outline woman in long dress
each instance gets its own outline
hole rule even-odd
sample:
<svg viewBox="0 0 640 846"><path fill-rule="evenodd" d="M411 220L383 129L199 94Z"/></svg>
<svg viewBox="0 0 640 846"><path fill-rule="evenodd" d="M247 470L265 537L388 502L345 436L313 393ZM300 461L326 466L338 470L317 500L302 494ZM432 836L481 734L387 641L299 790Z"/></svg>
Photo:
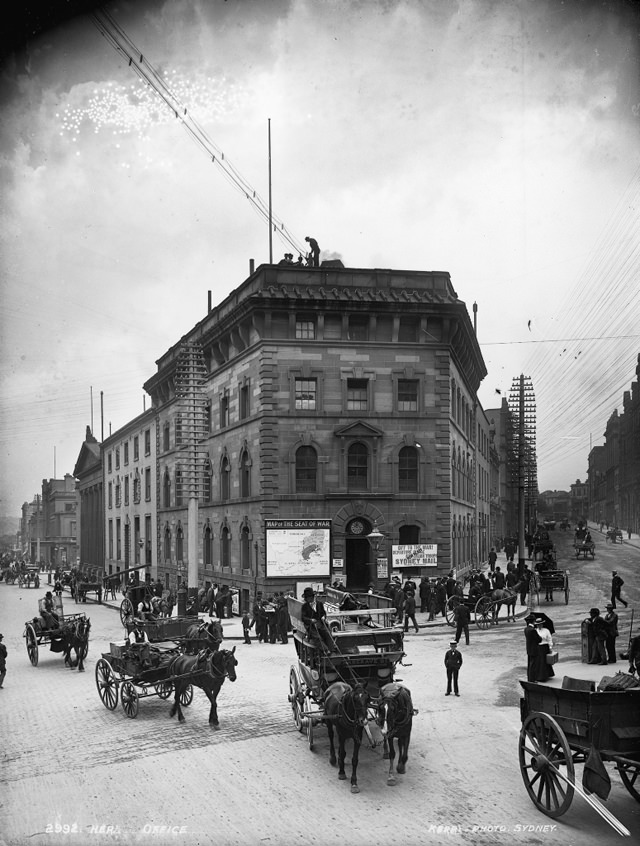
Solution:
<svg viewBox="0 0 640 846"><path fill-rule="evenodd" d="M545 682L551 677L555 675L552 665L547 663L547 657L551 652L553 648L553 643L551 633L545 626L545 621L543 617L536 617L534 622L540 641L537 651L535 670L535 679L539 682Z"/></svg>

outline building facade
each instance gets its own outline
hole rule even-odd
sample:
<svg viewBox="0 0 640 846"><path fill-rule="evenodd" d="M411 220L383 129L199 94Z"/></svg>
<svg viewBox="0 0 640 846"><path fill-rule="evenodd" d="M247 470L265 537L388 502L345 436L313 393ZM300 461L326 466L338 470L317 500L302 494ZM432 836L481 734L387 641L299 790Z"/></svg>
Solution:
<svg viewBox="0 0 640 846"><path fill-rule="evenodd" d="M43 479L41 498L36 497L36 506L29 519L30 557L31 561L41 561L55 569L70 569L76 566L78 554L77 539L77 501L74 476L66 473L63 479Z"/></svg>
<svg viewBox="0 0 640 846"><path fill-rule="evenodd" d="M77 530L80 563L81 567L91 567L103 573L105 564L103 474L101 447L87 425L85 440L82 445L73 474L77 481L76 486L78 497Z"/></svg>
<svg viewBox="0 0 640 846"><path fill-rule="evenodd" d="M146 382L158 433L158 508L159 566L176 578L188 568L190 588L214 582L237 586L245 606L252 591L294 588L294 578L269 584L265 570L265 526L267 520L328 519L332 528L332 574L353 588L383 581L389 574L378 566L381 558L391 566L394 544L436 544L438 560L429 575L470 566L479 556L478 477L482 476L482 523L488 523L489 432L485 420L479 425L477 390L486 370L465 304L458 299L447 273L346 269L339 262L317 268L263 265L157 361L157 373ZM376 525L385 541L374 558L367 536Z"/></svg>

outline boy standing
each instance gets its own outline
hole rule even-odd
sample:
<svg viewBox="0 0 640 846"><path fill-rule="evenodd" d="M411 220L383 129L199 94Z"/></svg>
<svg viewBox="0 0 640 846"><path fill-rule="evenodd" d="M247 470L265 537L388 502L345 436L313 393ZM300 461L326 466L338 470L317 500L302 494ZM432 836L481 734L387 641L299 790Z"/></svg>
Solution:
<svg viewBox="0 0 640 846"><path fill-rule="evenodd" d="M449 650L445 654L444 662L447 674L447 690L445 694L448 697L451 693L452 681L455 695L457 698L459 695L458 678L459 670L463 663L462 654L457 650L457 641L451 641Z"/></svg>

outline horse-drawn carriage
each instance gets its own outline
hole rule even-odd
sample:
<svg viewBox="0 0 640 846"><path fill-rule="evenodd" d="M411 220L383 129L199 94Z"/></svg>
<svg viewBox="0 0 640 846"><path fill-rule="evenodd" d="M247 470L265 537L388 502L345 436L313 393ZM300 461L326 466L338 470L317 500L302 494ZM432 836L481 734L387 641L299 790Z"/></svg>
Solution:
<svg viewBox="0 0 640 846"><path fill-rule="evenodd" d="M537 604L539 605L541 592L544 591L545 595L545 601L553 601L553 595L554 591L560 592L564 593L565 601L568 605L570 588L569 587L569 570L546 569L534 572L532 578L532 593L535 592Z"/></svg>
<svg viewBox="0 0 640 846"><path fill-rule="evenodd" d="M565 678L562 688L532 682L520 681L525 693L520 702L522 726L519 739L519 759L522 776L529 796L536 807L550 817L556 818L567 812L576 790L604 816L609 812L590 798L596 786L591 779L596 778L601 786L597 795L608 796L609 777L602 762L615 762L624 787L640 803L640 687L623 690L621 685L601 683L597 692L593 682ZM576 784L574 764L585 763L583 785L586 793Z"/></svg>
<svg viewBox="0 0 640 846"><path fill-rule="evenodd" d="M3 578L6 584L15 584L18 577L18 571L12 567L7 567L3 572Z"/></svg>
<svg viewBox="0 0 640 846"><path fill-rule="evenodd" d="M64 614L62 597L56 596L54 600L54 609L57 620L51 615L45 617L41 614L44 609L44 600L39 600L40 615L25 622L24 636L29 660L34 667L38 665L39 655L39 646L49 645L51 652L64 654L65 664L73 668L77 665L78 671L84 671L83 663L88 653L90 626L90 621L84 613L78 614ZM76 659L73 663L71 654L72 649L76 654Z"/></svg>
<svg viewBox="0 0 640 846"><path fill-rule="evenodd" d="M605 537L605 541L613 543L613 544L618 543L623 544L623 535L621 530L617 528L611 528L607 530Z"/></svg>
<svg viewBox="0 0 640 846"><path fill-rule="evenodd" d="M131 644L126 642L110 644L110 652L102 654L96 665L95 676L98 693L103 704L109 710L114 711L119 701L126 716L133 719L138 715L139 699L156 696L164 700L174 694L174 702L169 715L173 717L177 712L180 723L185 721L181 708L190 705L193 699L193 687L197 686L204 690L211 704L209 722L214 728L218 728L217 697L225 679L236 681L236 668L235 649L213 651L206 649L195 655L187 655L174 643L145 643Z"/></svg>
<svg viewBox="0 0 640 846"><path fill-rule="evenodd" d="M22 571L18 575L18 586L21 588L25 587L28 588L32 587L39 588L40 584L40 574L39 567L29 567Z"/></svg>
<svg viewBox="0 0 640 846"><path fill-rule="evenodd" d="M101 571L96 568L92 568L85 571L80 570L75 573L75 589L74 591L76 603L87 601L87 594L91 593L95 593L97 602L102 603L103 579Z"/></svg>
<svg viewBox="0 0 640 846"><path fill-rule="evenodd" d="M335 727L339 741L338 761L340 778L344 780L345 740L352 739L354 743L351 782L351 792L358 792L357 777L358 752L364 732L372 748L383 742L391 760L387 783L396 783L392 771L395 754L393 738L397 738L399 755L397 772L404 772L414 711L409 691L394 681L395 669L405 655L403 648L403 629L391 624L395 610L387 597L369 594L359 608L336 609L340 591L326 589L331 593L328 604L327 625L333 645L332 650L305 628L302 615L303 602L292 597L288 597L288 609L293 628L293 637L298 661L290 668L288 697L296 727L306 736L309 749L314 750L316 728L321 724L326 724L329 736L331 764L336 764L333 735Z"/></svg>
<svg viewBox="0 0 640 846"><path fill-rule="evenodd" d="M580 559L581 555L586 562L588 554L594 559L595 557L595 543L591 540L584 540L580 541L576 540L574 543L574 548L576 556L576 559Z"/></svg>
<svg viewBox="0 0 640 846"><path fill-rule="evenodd" d="M548 532L544 530L540 530L534 534L532 541L532 560L534 561L546 559L557 560L557 555L555 546L553 542L550 538Z"/></svg>
<svg viewBox="0 0 640 846"><path fill-rule="evenodd" d="M446 620L449 625L453 627L456 625L456 609L459 605L464 604L468 608L470 616L473 618L478 628L485 629L491 625L493 609L493 601L490 594L480 594L454 595L446 599L445 612Z"/></svg>

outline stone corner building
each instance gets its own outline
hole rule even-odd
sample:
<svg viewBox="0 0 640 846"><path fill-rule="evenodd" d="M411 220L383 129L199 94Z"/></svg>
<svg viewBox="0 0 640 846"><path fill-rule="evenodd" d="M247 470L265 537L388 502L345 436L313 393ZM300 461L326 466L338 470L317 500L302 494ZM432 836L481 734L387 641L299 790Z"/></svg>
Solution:
<svg viewBox="0 0 640 846"><path fill-rule="evenodd" d="M412 575L436 575L454 567L460 570L486 557L489 527L491 447L487 421L477 403L477 389L487 372L466 306L456 295L448 273L345 268L338 261L317 268L264 264L157 361L157 372L144 384L156 415L158 506L158 572L177 573L189 562L189 587L215 582L236 587L243 608L256 591L288 590L295 582L266 579L264 525L267 520L329 519L332 527L332 561L343 565L330 576L342 578L350 589L364 588L379 575L366 536L376 523L386 538L381 553L391 563L391 546L397 544L437 543L437 566Z"/></svg>

